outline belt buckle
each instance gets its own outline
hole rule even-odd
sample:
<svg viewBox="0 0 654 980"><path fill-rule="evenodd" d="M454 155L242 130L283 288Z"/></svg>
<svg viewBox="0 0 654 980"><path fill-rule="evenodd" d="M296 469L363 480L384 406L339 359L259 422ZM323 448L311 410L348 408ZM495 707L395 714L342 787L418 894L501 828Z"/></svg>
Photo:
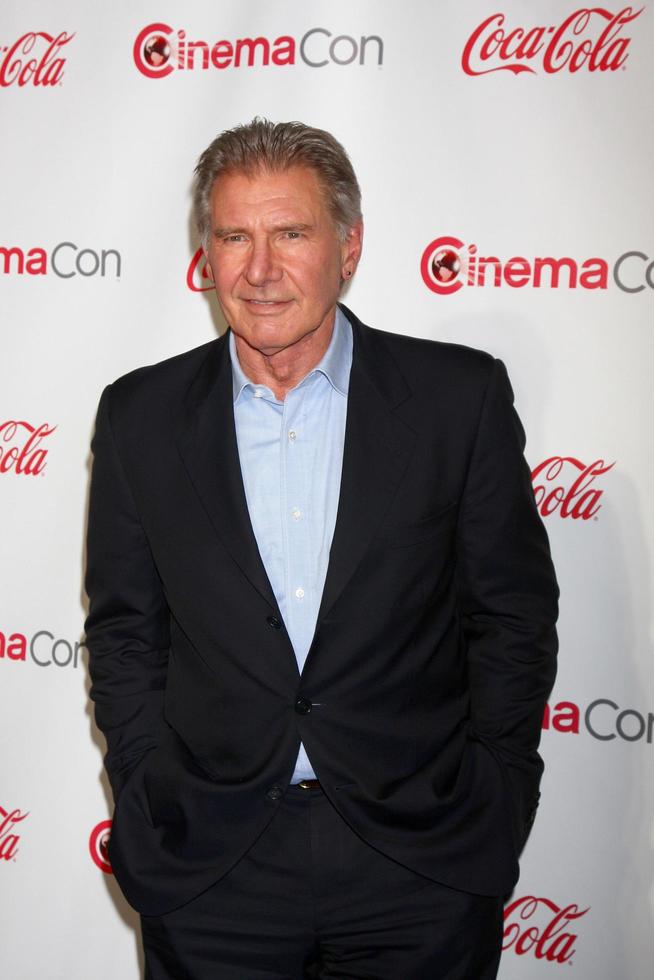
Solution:
<svg viewBox="0 0 654 980"><path fill-rule="evenodd" d="M304 779L295 784L299 787L304 790L308 790L320 788L320 782L316 779Z"/></svg>

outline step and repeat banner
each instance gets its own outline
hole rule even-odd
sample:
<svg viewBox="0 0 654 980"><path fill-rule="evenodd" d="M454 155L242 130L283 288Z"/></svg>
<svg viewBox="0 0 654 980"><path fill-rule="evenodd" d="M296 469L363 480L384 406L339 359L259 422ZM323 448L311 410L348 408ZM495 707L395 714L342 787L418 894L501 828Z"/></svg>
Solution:
<svg viewBox="0 0 654 980"><path fill-rule="evenodd" d="M654 128L652 124L654 5L581 7L568 0L471 0L464 2L369 0L118 2L7 0L0 14L0 102L3 200L0 218L0 511L2 518L0 581L0 873L3 975L18 980L136 980L142 973L137 918L121 897L107 858L112 802L101 764L104 747L89 706L82 578L91 435L103 386L127 371L204 343L224 330L189 213L191 177L198 155L219 131L260 115L275 120L298 119L333 132L348 150L362 185L366 228L364 258L345 300L364 321L381 329L486 348L507 363L526 432L536 500L548 530L561 587L560 672L543 723L544 778L540 813L523 858L521 880L507 904L501 980L650 978L654 947L654 660L652 656L652 561L654 557L654 469L650 434L654 405Z"/></svg>

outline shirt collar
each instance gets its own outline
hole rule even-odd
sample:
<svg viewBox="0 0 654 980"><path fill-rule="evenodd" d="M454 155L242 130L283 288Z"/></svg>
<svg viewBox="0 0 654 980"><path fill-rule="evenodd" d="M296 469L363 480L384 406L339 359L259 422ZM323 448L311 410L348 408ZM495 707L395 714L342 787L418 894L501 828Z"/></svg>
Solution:
<svg viewBox="0 0 654 980"><path fill-rule="evenodd" d="M334 327L329 346L320 362L298 383L297 388L309 377L318 372L323 374L335 390L343 396L347 396L352 358L353 343L351 324L337 305ZM255 388L254 383L247 377L239 362L233 332L229 332L229 347L232 369L233 391L233 400L235 404L246 387Z"/></svg>

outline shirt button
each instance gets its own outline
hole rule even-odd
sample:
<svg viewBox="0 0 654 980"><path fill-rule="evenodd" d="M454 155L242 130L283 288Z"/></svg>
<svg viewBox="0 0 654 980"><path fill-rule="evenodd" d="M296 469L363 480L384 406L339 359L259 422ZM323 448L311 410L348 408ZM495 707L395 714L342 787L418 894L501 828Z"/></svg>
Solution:
<svg viewBox="0 0 654 980"><path fill-rule="evenodd" d="M304 597L305 593L304 589L300 587L295 590L295 595L297 599L301 599Z"/></svg>
<svg viewBox="0 0 654 980"><path fill-rule="evenodd" d="M296 507L291 511L291 515L293 519L297 521L301 518L301 510Z"/></svg>
<svg viewBox="0 0 654 980"><path fill-rule="evenodd" d="M263 397L263 391L259 389L255 389L252 397L259 398Z"/></svg>
<svg viewBox="0 0 654 980"><path fill-rule="evenodd" d="M311 702L304 698L297 698L295 705L295 712L300 715L307 715L311 712L312 708Z"/></svg>
<svg viewBox="0 0 654 980"><path fill-rule="evenodd" d="M288 432L288 440L292 442L296 440L296 433L293 429Z"/></svg>
<svg viewBox="0 0 654 980"><path fill-rule="evenodd" d="M271 628L278 630L282 628L282 625L280 621L277 617L271 615L268 616L266 621Z"/></svg>

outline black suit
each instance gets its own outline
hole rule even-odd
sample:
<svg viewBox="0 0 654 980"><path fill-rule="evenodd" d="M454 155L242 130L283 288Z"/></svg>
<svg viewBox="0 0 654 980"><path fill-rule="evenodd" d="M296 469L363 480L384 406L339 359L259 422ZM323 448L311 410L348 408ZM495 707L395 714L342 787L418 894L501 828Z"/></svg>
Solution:
<svg viewBox="0 0 654 980"><path fill-rule="evenodd" d="M293 772L300 737L328 798L361 837L405 866L452 887L487 895L505 895L517 880L517 858L534 815L542 766L537 750L543 708L555 674L556 583L523 452L524 440L504 366L482 352L373 331L348 312L354 339L340 500L327 577L312 647L301 677L250 526L240 471L233 417L231 368L226 338L124 377L104 392L98 414L89 529L88 586L91 602L87 631L97 721L108 741L106 763L117 803L111 842L113 869L129 901L144 914L159 915L193 898L233 866L271 820Z"/></svg>

